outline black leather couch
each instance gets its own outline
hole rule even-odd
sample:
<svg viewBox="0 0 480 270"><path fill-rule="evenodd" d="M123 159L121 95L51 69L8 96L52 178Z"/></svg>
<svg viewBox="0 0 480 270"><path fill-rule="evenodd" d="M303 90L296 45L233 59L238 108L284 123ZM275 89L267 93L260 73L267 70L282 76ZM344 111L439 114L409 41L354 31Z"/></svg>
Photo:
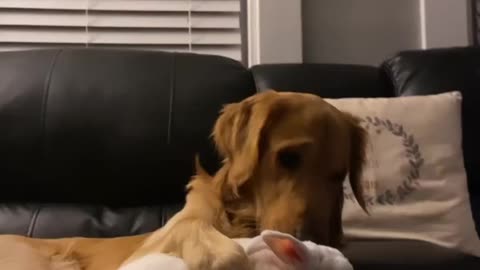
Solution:
<svg viewBox="0 0 480 270"><path fill-rule="evenodd" d="M240 100L266 88L310 92L329 98L350 97L388 97L402 95L420 95L458 89L464 94L463 122L464 152L473 211L480 230L480 170L477 166L480 162L480 133L476 125L480 92L480 48L451 48L424 51L401 52L379 67L329 64L286 64L262 65L247 69L233 60L215 56L175 53L94 49L64 50L59 49L0 53L0 168L1 172L0 205L0 233L12 233L37 237L58 237L75 236L108 237L141 233L157 229L183 205L185 185L193 173L193 157L198 151L206 168L212 172L218 167L218 159L208 136L222 104ZM357 269L473 269L480 269L480 259L426 243L399 240L371 241L350 242L345 251Z"/></svg>

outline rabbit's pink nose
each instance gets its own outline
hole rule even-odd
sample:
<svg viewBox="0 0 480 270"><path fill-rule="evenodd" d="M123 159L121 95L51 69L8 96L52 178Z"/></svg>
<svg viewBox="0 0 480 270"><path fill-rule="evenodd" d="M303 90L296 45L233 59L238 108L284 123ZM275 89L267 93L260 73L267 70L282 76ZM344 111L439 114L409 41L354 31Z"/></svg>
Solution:
<svg viewBox="0 0 480 270"><path fill-rule="evenodd" d="M302 262L302 257L299 253L296 247L295 248L295 243L288 239L283 239L285 240L280 240L280 245L283 250L283 253L293 260L297 261L298 262Z"/></svg>

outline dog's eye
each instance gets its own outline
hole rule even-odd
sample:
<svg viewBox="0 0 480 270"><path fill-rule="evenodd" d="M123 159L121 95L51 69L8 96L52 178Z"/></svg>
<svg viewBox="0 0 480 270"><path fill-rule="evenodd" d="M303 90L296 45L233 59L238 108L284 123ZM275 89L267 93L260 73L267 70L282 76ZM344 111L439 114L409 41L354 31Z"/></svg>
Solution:
<svg viewBox="0 0 480 270"><path fill-rule="evenodd" d="M297 169L300 166L301 162L301 157L299 153L291 150L284 150L279 152L277 158L280 165L284 168L291 170Z"/></svg>

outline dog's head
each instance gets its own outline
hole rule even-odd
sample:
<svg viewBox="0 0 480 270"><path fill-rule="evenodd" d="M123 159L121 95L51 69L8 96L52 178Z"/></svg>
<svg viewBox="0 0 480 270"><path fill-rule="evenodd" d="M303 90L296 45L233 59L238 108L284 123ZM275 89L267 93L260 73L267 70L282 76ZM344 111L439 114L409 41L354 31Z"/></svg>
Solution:
<svg viewBox="0 0 480 270"><path fill-rule="evenodd" d="M343 206L343 182L348 174L357 201L365 210L365 203L362 195L361 178L365 148L366 134L354 116L338 110L316 95L301 93L266 91L248 98L240 102L226 105L216 123L213 132L213 137L219 152L224 157L223 192L226 211L230 212L232 222L239 226L246 222L257 233L266 229L276 230L287 233L322 244L337 246L342 237L341 214Z"/></svg>

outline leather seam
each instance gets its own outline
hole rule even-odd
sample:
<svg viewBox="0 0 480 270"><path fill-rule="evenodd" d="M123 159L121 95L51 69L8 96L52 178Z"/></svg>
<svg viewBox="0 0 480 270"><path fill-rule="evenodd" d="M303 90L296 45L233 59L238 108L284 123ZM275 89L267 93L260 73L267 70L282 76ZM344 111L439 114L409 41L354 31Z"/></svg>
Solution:
<svg viewBox="0 0 480 270"><path fill-rule="evenodd" d="M28 227L27 236L29 237L33 237L33 233L36 225L41 208L39 207L38 207L33 214L31 218L30 223Z"/></svg>
<svg viewBox="0 0 480 270"><path fill-rule="evenodd" d="M255 91L258 93L259 92L259 88L258 83L259 85L257 78L257 76L255 74L253 69L251 69L249 70L253 78L253 82L255 87Z"/></svg>
<svg viewBox="0 0 480 270"><path fill-rule="evenodd" d="M173 104L175 89L176 79L175 81L176 71L176 56L177 55L173 54L172 59L172 72L170 80L170 86L169 107L168 117L167 138L167 144L171 143L172 130L173 114Z"/></svg>
<svg viewBox="0 0 480 270"><path fill-rule="evenodd" d="M45 81L43 94L42 103L42 141L43 145L44 155L46 154L45 150L46 146L45 144L46 130L46 123L47 107L50 90L50 88L53 72L57 62L59 55L63 52L63 48L55 54L51 63L49 71L47 77Z"/></svg>
<svg viewBox="0 0 480 270"><path fill-rule="evenodd" d="M394 92L396 96L398 96L400 95L399 91L399 87L392 70L393 67L391 63L387 62L384 64L383 70L384 69L388 77L392 83L394 87Z"/></svg>

